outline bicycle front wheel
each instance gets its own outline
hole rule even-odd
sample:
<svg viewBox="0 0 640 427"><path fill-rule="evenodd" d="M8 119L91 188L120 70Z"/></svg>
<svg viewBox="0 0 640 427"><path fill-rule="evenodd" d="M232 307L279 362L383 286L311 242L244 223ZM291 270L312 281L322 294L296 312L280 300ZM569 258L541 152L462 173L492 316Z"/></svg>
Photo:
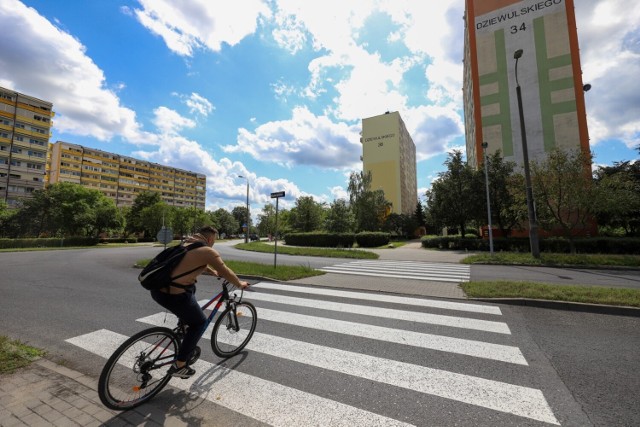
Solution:
<svg viewBox="0 0 640 427"><path fill-rule="evenodd" d="M116 410L126 410L136 407L149 400L165 387L171 378L167 372L177 353L179 345L179 341L171 329L160 327L155 327L140 332L132 336L119 347L108 360L103 369L99 379L98 392L100 399L106 407Z"/></svg>
<svg viewBox="0 0 640 427"><path fill-rule="evenodd" d="M211 339L211 344L213 352L218 356L224 358L232 357L240 352L249 342L255 330L257 322L257 315L255 307L250 302L234 302L225 310L215 322Z"/></svg>

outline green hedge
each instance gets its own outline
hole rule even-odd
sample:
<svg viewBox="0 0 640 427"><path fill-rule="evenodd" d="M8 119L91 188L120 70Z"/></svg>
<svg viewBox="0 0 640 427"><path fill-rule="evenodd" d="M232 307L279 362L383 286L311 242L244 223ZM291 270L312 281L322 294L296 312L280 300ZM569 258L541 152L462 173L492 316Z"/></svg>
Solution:
<svg viewBox="0 0 640 427"><path fill-rule="evenodd" d="M38 238L16 239L0 239L0 249L51 247L89 246L93 246L99 243L99 239L94 237L69 237L67 238Z"/></svg>
<svg viewBox="0 0 640 427"><path fill-rule="evenodd" d="M390 233L374 232L362 232L357 234L351 233L337 233L315 232L309 232L307 233L289 233L284 238L286 244L293 246L324 247L351 248L357 241L358 247L376 247L388 244L390 240Z"/></svg>
<svg viewBox="0 0 640 427"><path fill-rule="evenodd" d="M575 239L574 244L577 253L629 254L640 254L640 238L617 238L603 237L601 238ZM489 240L462 238L455 236L448 236L444 237L430 237L422 239L422 246L426 248L478 251L489 251ZM530 252L529 238L493 238L494 251L517 252ZM568 240L561 238L546 238L539 241L540 251L552 253L570 253L570 245Z"/></svg>
<svg viewBox="0 0 640 427"><path fill-rule="evenodd" d="M99 243L136 243L142 240L135 237L128 237L126 238L101 238L99 239ZM149 241L153 241L153 238L152 240Z"/></svg>
<svg viewBox="0 0 640 427"><path fill-rule="evenodd" d="M356 235L356 241L359 247L377 247L389 244L390 238L390 234L382 232L361 232Z"/></svg>
<svg viewBox="0 0 640 427"><path fill-rule="evenodd" d="M334 233L312 232L308 232L306 233L288 233L284 238L286 244L293 246L324 247L336 247L349 248L354 245L356 238L355 233Z"/></svg>

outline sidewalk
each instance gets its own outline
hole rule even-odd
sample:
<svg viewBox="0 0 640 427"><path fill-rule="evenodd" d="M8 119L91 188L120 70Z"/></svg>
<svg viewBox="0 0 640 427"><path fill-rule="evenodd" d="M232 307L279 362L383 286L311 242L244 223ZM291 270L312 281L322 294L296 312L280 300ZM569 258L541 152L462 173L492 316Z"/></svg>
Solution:
<svg viewBox="0 0 640 427"><path fill-rule="evenodd" d="M457 283L413 280L403 280L393 281L388 278L327 273L323 275L290 281L286 283L292 283L361 290L384 292L426 297L451 298L466 299L466 296ZM453 263L457 264L470 253L462 251L442 251L422 250L420 241L416 241L394 249L384 249L370 250L380 256L379 260L388 260L411 261L443 263Z"/></svg>

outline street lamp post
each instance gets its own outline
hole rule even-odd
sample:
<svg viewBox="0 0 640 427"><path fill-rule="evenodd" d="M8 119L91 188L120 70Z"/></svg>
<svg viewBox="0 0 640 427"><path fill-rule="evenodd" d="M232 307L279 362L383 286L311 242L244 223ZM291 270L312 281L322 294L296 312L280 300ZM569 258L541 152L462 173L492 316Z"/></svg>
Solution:
<svg viewBox="0 0 640 427"><path fill-rule="evenodd" d="M238 175L239 178L244 178L246 181L246 211L247 209L246 218L246 226L245 239L245 243L248 243L248 239L250 228L250 221L249 200L249 182L248 178L241 175Z"/></svg>
<svg viewBox="0 0 640 427"><path fill-rule="evenodd" d="M538 235L538 228L533 196L529 164L527 143L524 118L522 102L521 88L518 81L518 75L517 71L518 59L522 57L523 49L519 49L514 52L515 66L516 91L517 97L521 136L522 141L523 157L526 187L526 192L528 212L529 230L530 243L531 253L534 258L540 258Z"/></svg>
<svg viewBox="0 0 640 427"><path fill-rule="evenodd" d="M488 168L486 150L488 146L487 141L482 143L484 162L485 182L487 203L488 221L488 232L490 247L490 256L494 255L493 239L492 232L492 223L490 201L489 185L488 172Z"/></svg>

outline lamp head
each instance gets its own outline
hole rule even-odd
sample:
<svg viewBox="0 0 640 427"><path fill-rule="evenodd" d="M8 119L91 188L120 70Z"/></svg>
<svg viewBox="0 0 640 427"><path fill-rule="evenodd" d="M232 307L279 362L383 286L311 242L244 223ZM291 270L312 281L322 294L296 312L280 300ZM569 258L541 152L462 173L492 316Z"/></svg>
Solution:
<svg viewBox="0 0 640 427"><path fill-rule="evenodd" d="M485 141L484 143L483 141L481 145L483 149L486 149L488 147L488 143Z"/></svg>
<svg viewBox="0 0 640 427"><path fill-rule="evenodd" d="M592 86L590 86L592 85L588 83L583 86L583 91L586 92L590 90Z"/></svg>
<svg viewBox="0 0 640 427"><path fill-rule="evenodd" d="M514 59L518 59L522 57L523 53L523 50L521 49L519 49L514 52Z"/></svg>

